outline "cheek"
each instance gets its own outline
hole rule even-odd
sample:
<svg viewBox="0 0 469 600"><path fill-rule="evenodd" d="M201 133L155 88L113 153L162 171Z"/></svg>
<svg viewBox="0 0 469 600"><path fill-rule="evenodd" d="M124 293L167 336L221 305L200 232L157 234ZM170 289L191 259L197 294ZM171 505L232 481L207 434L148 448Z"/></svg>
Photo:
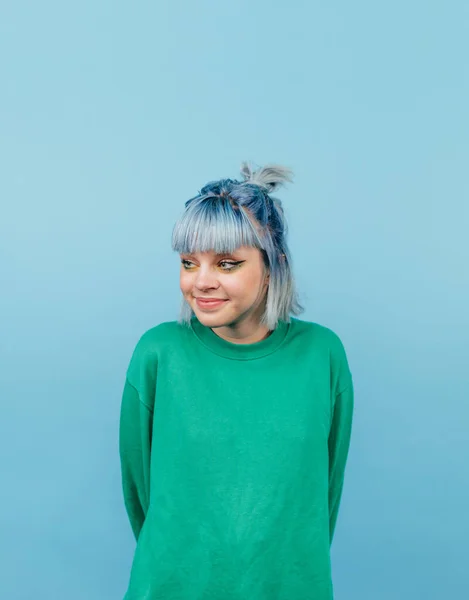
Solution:
<svg viewBox="0 0 469 600"><path fill-rule="evenodd" d="M190 292L193 286L192 285L191 279L192 278L188 277L187 273L181 272L180 275L180 288L183 293L187 293Z"/></svg>
<svg viewBox="0 0 469 600"><path fill-rule="evenodd" d="M230 295L242 297L251 296L255 296L259 282L259 281L255 274L244 272L246 273L241 273L237 276L234 275L227 278L223 283L223 287Z"/></svg>
<svg viewBox="0 0 469 600"><path fill-rule="evenodd" d="M260 283L259 273L245 271L242 273L232 274L224 277L220 276L218 280L219 286L225 291L227 295L233 298L251 296L255 297ZM192 294L195 283L193 275L181 270L179 280L180 289L183 294Z"/></svg>

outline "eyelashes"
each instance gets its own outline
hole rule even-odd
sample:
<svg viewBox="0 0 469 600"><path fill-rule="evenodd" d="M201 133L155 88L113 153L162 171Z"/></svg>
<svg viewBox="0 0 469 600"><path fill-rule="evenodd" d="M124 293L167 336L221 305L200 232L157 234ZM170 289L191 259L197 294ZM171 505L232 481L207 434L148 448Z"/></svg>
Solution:
<svg viewBox="0 0 469 600"><path fill-rule="evenodd" d="M230 267L228 268L223 268L222 266L222 270L226 272L232 271L238 268L244 261L228 261L224 260L219 262L219 265L230 265ZM183 259L182 258L181 263L186 270L191 270L193 269L189 266L194 264L190 261Z"/></svg>

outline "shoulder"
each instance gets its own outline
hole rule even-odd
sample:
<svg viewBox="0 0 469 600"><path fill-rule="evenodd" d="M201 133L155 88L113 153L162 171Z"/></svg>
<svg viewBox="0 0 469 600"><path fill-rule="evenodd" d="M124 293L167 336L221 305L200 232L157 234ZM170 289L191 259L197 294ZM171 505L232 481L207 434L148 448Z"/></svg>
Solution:
<svg viewBox="0 0 469 600"><path fill-rule="evenodd" d="M167 321L159 323L159 324L148 329L140 336L135 348L142 352L153 351L174 340L174 338L180 336L184 328L184 326L176 321Z"/></svg>
<svg viewBox="0 0 469 600"><path fill-rule="evenodd" d="M320 348L321 352L328 354L332 381L334 387L339 390L344 388L352 383L352 375L350 369L346 350L341 337L337 332L329 327L313 321L308 321L296 318L292 318L293 326L296 330L297 334L304 336L306 341Z"/></svg>
<svg viewBox="0 0 469 600"><path fill-rule="evenodd" d="M138 380L141 376L142 372L149 369L156 370L158 359L166 349L171 347L180 340L185 333L186 326L182 325L177 321L165 321L148 329L138 338L133 350L127 372L128 378L132 381Z"/></svg>
<svg viewBox="0 0 469 600"><path fill-rule="evenodd" d="M341 338L336 331L326 326L316 322L304 320L296 318L292 318L293 327L295 328L296 332L305 336L308 336L317 343L321 343L325 346L334 354L340 355L345 353L344 345Z"/></svg>

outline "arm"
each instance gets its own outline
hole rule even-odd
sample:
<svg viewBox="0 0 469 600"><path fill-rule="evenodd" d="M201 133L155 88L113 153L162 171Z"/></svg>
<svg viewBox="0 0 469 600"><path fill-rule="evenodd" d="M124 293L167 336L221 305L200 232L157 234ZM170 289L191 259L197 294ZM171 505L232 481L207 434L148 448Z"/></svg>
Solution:
<svg viewBox="0 0 469 600"><path fill-rule="evenodd" d="M329 459L329 499L330 543L332 543L343 487L345 467L346 465L350 442L353 416L354 396L353 384L350 382L346 388L336 395L333 410L333 415L328 439Z"/></svg>
<svg viewBox="0 0 469 600"><path fill-rule="evenodd" d="M119 449L121 465L122 486L125 506L133 533L137 541L147 512L149 501L151 437L152 433L152 425L153 411L142 402L136 388L126 379L122 398L119 431Z"/></svg>

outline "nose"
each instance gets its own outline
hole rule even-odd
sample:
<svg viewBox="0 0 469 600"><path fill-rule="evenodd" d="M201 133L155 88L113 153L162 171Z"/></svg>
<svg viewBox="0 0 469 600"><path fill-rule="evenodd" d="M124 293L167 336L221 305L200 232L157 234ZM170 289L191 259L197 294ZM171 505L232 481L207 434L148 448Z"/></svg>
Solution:
<svg viewBox="0 0 469 600"><path fill-rule="evenodd" d="M202 290L209 288L218 288L217 274L208 266L206 267L200 267L196 275L195 282L195 287L196 287Z"/></svg>

